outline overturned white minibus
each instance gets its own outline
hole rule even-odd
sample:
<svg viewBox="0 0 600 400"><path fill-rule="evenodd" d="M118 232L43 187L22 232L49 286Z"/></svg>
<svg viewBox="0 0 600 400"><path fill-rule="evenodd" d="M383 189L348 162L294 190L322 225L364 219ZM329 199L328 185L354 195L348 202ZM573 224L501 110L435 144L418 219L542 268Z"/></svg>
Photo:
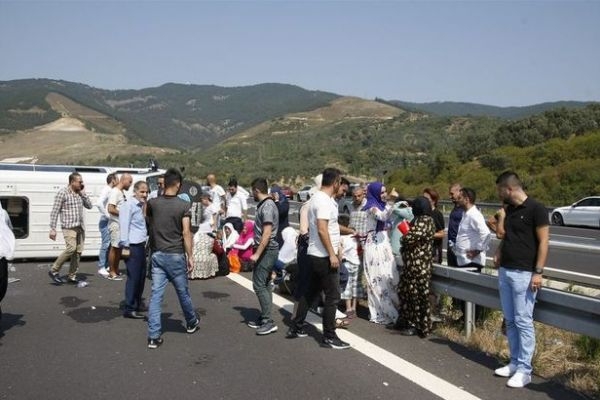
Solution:
<svg viewBox="0 0 600 400"><path fill-rule="evenodd" d="M111 173L132 173L134 183L140 180L148 182L150 191L157 189L157 178L165 171L148 169L83 166L19 164L0 163L0 202L10 217L16 239L15 259L30 258L54 258L64 249L64 240L60 229L57 229L56 241L49 240L50 214L56 193L61 188L67 186L69 174L76 171L82 175L86 192L94 205L106 183L106 176ZM98 256L101 241L98 225L100 214L95 206L92 210L85 209L85 229L86 235L83 256Z"/></svg>

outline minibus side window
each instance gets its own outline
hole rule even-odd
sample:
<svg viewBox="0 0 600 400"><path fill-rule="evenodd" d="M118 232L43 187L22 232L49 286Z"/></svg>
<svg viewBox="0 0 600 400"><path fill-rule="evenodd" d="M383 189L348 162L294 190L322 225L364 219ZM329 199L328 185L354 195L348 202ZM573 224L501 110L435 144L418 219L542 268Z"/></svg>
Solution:
<svg viewBox="0 0 600 400"><path fill-rule="evenodd" d="M22 239L28 237L29 233L29 202L27 198L14 196L1 196L0 200L2 207L8 214L12 225L12 229L16 239Z"/></svg>

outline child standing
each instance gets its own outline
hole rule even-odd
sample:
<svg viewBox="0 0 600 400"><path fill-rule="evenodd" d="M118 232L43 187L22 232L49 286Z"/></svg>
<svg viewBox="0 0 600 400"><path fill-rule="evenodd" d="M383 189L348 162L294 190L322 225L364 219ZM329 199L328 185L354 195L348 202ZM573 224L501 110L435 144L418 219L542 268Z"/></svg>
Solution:
<svg viewBox="0 0 600 400"><path fill-rule="evenodd" d="M351 319L355 318L356 314L357 299L362 296L362 288L359 277L360 259L358 253L358 243L356 238L351 235L341 235L339 254L342 261L340 269L341 282L344 269L347 277L345 287L342 281L342 286L341 299L346 301L346 312L347 318L335 321L340 328L349 325ZM346 215L340 215L338 218L339 225L348 227L350 218Z"/></svg>

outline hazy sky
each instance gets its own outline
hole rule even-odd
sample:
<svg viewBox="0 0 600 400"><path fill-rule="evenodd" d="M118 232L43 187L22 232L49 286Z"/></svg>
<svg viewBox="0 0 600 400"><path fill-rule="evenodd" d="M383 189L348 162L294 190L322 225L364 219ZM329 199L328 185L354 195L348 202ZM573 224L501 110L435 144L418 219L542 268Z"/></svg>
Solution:
<svg viewBox="0 0 600 400"><path fill-rule="evenodd" d="M292 83L301 87L369 98L377 97L410 101L464 101L506 106L561 100L600 100L600 1L497 1L382 2L336 1L241 1L237 2L173 1L0 1L0 80L28 78L52 78L84 83L106 89L134 89L157 86L167 82L240 86L269 82Z"/></svg>

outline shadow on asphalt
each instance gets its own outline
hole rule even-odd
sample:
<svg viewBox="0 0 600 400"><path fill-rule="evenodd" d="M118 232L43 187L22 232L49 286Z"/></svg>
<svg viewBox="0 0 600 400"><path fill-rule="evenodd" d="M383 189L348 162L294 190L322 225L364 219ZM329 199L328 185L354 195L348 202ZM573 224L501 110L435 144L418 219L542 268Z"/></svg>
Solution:
<svg viewBox="0 0 600 400"><path fill-rule="evenodd" d="M75 308L80 306L84 303L88 301L88 300L81 299L75 296L65 296L60 299L59 304L63 306L64 307L71 308Z"/></svg>
<svg viewBox="0 0 600 400"><path fill-rule="evenodd" d="M242 323L247 323L250 321L256 321L260 316L260 312L261 311L256 308L251 308L240 306L235 306L237 307L233 307L233 309L239 312L242 318L241 324Z"/></svg>
<svg viewBox="0 0 600 400"><path fill-rule="evenodd" d="M227 293L212 291L206 291L202 293L204 297L210 299L219 299L229 297L231 296Z"/></svg>
<svg viewBox="0 0 600 400"><path fill-rule="evenodd" d="M22 320L24 315L20 314L3 313L0 322L0 338L4 337L4 332L14 327L21 326L25 326L26 322ZM0 341L0 347L2 344Z"/></svg>

